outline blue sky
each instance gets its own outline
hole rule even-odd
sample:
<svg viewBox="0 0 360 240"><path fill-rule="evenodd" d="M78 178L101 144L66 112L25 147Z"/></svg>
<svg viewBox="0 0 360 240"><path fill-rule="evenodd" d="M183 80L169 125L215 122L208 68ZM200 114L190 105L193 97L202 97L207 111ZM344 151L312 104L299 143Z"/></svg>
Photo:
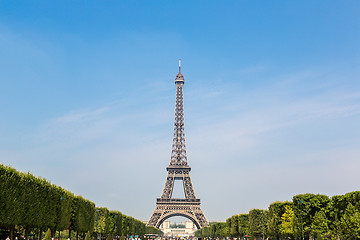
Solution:
<svg viewBox="0 0 360 240"><path fill-rule="evenodd" d="M185 128L189 163L192 167L191 175L197 196L201 198L203 210L209 220L224 220L235 213L246 213L252 208L265 208L272 202L278 200L291 200L292 195L309 192L333 195L358 190L360 160L360 26L360 1L13 1L0 1L0 161L23 171L30 171L93 201L98 205L118 210L143 220L148 219L155 207L155 199L160 196L166 176L165 168L170 160L175 98L175 78L179 57L183 60L185 115Z"/></svg>

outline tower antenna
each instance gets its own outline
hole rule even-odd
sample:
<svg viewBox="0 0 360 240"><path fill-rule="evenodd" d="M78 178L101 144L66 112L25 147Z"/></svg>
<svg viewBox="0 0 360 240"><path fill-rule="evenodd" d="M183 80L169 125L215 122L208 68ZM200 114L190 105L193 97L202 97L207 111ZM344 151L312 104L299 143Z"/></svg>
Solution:
<svg viewBox="0 0 360 240"><path fill-rule="evenodd" d="M179 73L181 73L181 59L179 59Z"/></svg>

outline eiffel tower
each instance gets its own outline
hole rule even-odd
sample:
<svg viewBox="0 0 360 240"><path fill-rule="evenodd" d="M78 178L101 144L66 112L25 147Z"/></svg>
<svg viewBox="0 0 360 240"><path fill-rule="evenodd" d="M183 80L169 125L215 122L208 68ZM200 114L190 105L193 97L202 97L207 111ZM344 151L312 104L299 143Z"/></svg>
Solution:
<svg viewBox="0 0 360 240"><path fill-rule="evenodd" d="M167 172L167 176L161 197L156 199L156 207L147 225L159 228L162 223L167 219L174 216L180 216L188 218L195 224L198 229L208 225L208 221L206 220L205 216L200 207L200 199L197 199L195 194L190 175L191 168L188 164L187 160L185 140L184 121L183 93L184 77L181 73L181 58L179 61L179 72L176 76L175 80L176 88L176 102L175 113L174 130L170 165L166 168ZM176 198L172 198L172 194L175 180L181 180L183 183L185 197L184 199Z"/></svg>

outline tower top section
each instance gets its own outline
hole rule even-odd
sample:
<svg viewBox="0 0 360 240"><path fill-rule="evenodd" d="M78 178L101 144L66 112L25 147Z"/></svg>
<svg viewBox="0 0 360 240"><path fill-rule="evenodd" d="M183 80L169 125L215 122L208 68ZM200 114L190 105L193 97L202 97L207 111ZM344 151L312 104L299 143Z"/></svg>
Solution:
<svg viewBox="0 0 360 240"><path fill-rule="evenodd" d="M175 84L184 84L184 77L181 72L181 59L179 59L179 71L177 75L176 76L175 80Z"/></svg>
<svg viewBox="0 0 360 240"><path fill-rule="evenodd" d="M176 167L185 167L189 168L187 161L185 141L184 118L183 94L184 77L181 73L181 60L179 60L179 72L176 76L175 80L176 86L176 95L175 112L174 131L172 148L170 166L171 168Z"/></svg>

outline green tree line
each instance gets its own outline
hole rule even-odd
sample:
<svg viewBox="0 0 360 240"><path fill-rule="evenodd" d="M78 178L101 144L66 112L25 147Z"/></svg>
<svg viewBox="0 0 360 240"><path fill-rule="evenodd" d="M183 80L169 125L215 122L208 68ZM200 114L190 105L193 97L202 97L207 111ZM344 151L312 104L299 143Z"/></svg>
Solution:
<svg viewBox="0 0 360 240"><path fill-rule="evenodd" d="M110 211L106 208L96 207L94 203L80 196L75 195L69 191L53 184L43 178L37 177L29 173L20 172L11 167L0 164L0 230L9 233L11 240L20 232L27 240L30 233L39 239L43 238L43 233L47 231L53 239L58 231L61 238L60 232L66 231L70 240L75 233L76 239L80 238L84 239L87 232L92 239L113 238L123 236L139 235L140 236L146 233L154 233L161 234L160 230L150 227L146 227L144 223L130 216L127 216L118 211Z"/></svg>
<svg viewBox="0 0 360 240"><path fill-rule="evenodd" d="M310 240L315 239L350 240L360 239L360 191L354 191L342 195L338 195L331 197L319 194L300 194L293 197L292 201L279 202L274 202L269 205L268 209L252 209L246 214L240 214L234 215L228 218L225 223L213 223L208 226L197 231L196 236L205 238L226 237L245 239L303 239ZM218 227L222 230L217 231Z"/></svg>
<svg viewBox="0 0 360 240"><path fill-rule="evenodd" d="M220 222L210 222L208 227L204 227L196 231L195 234L196 237L202 237L207 238L211 237L214 238L222 238L227 236L226 223Z"/></svg>

